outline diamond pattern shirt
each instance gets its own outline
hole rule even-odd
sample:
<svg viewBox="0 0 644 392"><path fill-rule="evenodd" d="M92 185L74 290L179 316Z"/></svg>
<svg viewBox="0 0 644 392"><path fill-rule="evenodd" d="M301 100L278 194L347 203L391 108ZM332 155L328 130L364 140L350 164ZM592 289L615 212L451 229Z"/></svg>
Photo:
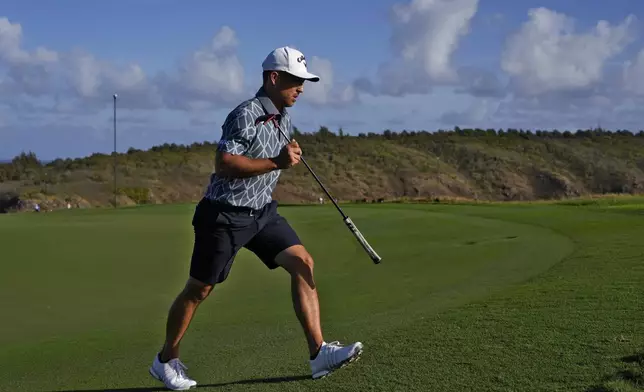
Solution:
<svg viewBox="0 0 644 392"><path fill-rule="evenodd" d="M252 159L276 157L287 142L272 121L265 121L267 115L275 115L283 132L291 138L292 132L290 115L285 111L280 113L265 93L262 87L254 97L243 102L230 112L222 127L222 135L216 151L245 156ZM267 173L252 177L244 178L225 178L217 176L216 173L211 174L210 182L205 192L205 197L214 201L226 203L231 205L259 209L272 201L272 194L277 184L281 171L275 170Z"/></svg>

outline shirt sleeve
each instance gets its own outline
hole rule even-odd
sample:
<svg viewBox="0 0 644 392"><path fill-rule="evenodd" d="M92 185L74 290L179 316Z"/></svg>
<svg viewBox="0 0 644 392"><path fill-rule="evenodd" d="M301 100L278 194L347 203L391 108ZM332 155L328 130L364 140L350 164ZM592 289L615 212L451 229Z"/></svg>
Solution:
<svg viewBox="0 0 644 392"><path fill-rule="evenodd" d="M218 144L218 151L238 155L244 154L249 148L256 134L256 127L254 121L254 116L247 110L242 110L238 112L231 114L230 118L226 120L222 128L222 136Z"/></svg>

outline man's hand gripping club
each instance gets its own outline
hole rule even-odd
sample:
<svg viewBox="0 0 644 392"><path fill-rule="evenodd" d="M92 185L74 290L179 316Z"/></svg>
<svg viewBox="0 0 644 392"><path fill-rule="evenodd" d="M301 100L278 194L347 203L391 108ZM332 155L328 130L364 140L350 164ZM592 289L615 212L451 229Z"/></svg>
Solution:
<svg viewBox="0 0 644 392"><path fill-rule="evenodd" d="M292 167L298 164L301 160L302 151L297 142L292 138L291 142L284 146L277 157L273 158L274 161L278 169L287 169Z"/></svg>

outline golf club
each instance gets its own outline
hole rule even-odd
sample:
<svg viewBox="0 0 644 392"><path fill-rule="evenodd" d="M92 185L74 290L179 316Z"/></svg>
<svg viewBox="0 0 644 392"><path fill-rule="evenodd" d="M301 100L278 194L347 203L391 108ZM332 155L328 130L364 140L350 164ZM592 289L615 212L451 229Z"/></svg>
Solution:
<svg viewBox="0 0 644 392"><path fill-rule="evenodd" d="M325 186L324 186L319 178L302 156L301 160L315 179L325 193L332 202L341 215L344 222L357 239L372 260L374 264L379 264L382 259L369 244L357 227L353 222L349 216L347 216L337 203ZM270 115L257 120L260 121L272 121L276 127L290 144L291 140L280 127L275 115Z"/></svg>

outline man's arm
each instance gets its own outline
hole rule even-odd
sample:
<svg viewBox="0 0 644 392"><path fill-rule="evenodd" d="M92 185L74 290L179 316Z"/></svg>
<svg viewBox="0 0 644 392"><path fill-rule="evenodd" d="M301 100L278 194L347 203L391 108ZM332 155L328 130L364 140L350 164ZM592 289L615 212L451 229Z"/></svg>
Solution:
<svg viewBox="0 0 644 392"><path fill-rule="evenodd" d="M251 142L255 135L256 129L252 115L245 110L226 121L222 129L222 138L218 145L215 167L215 173L223 177L234 178L245 178L264 174L273 170L289 168L300 161L301 150L295 141L284 147L277 157L253 159L242 155L249 147Z"/></svg>
<svg viewBox="0 0 644 392"><path fill-rule="evenodd" d="M234 178L243 178L255 176L279 169L286 169L292 167L300 162L302 152L296 141L292 140L289 144L285 146L277 157L253 159L242 155L237 155L225 152L219 152L217 155L215 173L223 177Z"/></svg>
<svg viewBox="0 0 644 392"><path fill-rule="evenodd" d="M215 164L215 173L221 176L232 178L244 178L260 175L280 168L274 158L256 159L252 159L242 155L237 155L226 152L218 151Z"/></svg>

